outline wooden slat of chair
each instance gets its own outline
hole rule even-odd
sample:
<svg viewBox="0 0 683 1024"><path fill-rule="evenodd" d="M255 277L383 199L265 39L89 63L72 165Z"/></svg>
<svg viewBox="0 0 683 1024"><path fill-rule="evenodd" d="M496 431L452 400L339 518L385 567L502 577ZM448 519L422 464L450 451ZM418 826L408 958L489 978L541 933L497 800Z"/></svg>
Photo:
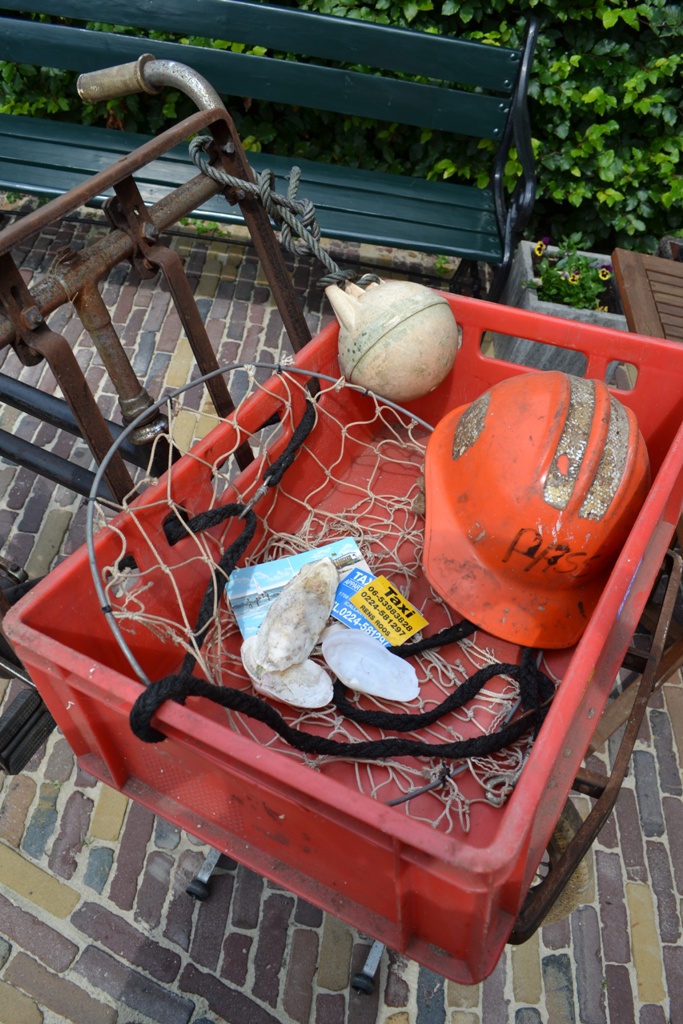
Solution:
<svg viewBox="0 0 683 1024"><path fill-rule="evenodd" d="M672 341L683 342L683 263L663 258L616 248L612 255L614 271L629 329L636 333L665 338Z"/></svg>
<svg viewBox="0 0 683 1024"><path fill-rule="evenodd" d="M628 326L632 332L683 343L683 262L616 248L612 255L614 271ZM677 537L683 551L683 517L677 525Z"/></svg>

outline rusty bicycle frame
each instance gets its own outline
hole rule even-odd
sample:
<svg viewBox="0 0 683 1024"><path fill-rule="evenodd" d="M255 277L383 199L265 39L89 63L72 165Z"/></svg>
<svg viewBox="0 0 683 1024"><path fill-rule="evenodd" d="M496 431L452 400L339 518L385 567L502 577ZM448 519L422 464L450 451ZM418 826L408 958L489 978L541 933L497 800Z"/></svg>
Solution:
<svg viewBox="0 0 683 1024"><path fill-rule="evenodd" d="M152 405L153 400L138 380L113 325L98 287L105 274L128 258L144 280L162 272L202 375L217 369L217 361L178 254L159 240L164 230L221 192L230 204L239 204L294 351L298 351L311 337L269 218L259 200L236 188L224 188L201 173L148 208L143 201L133 174L201 129L208 129L213 140L208 158L233 176L250 182L255 180L232 119L213 90L197 73L175 62L155 60L147 54L134 64L81 76L78 87L83 97L101 98L133 91L158 92L165 83L183 89L202 109L82 184L0 232L0 349L10 345L25 367L46 360L67 402L67 409L58 400L5 377L0 398L83 436L98 464L112 445L116 425L104 421L67 340L48 326L45 318L66 302L72 303L117 390L124 426ZM31 289L25 284L12 257L12 248L111 189L116 195L103 203L112 231L83 251L60 254L59 264ZM0 454L20 456L32 468L87 494L91 475L48 453L31 451L32 446L16 438L0 437ZM105 476L110 495L119 501L133 489L133 481L121 454L114 456ZM147 448L166 424L157 416L139 428L125 452L132 463L144 464L144 454L136 458L135 447ZM234 407L223 378L215 376L207 385L216 413L225 417ZM242 469L251 459L246 445L237 456Z"/></svg>

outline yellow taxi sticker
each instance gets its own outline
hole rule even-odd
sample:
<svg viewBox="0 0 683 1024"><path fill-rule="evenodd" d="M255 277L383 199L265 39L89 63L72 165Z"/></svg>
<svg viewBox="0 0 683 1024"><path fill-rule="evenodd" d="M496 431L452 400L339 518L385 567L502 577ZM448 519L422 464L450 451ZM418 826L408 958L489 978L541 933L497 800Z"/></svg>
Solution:
<svg viewBox="0 0 683 1024"><path fill-rule="evenodd" d="M411 603L383 576L378 576L348 599L388 641L390 645L400 645L424 627L428 622Z"/></svg>

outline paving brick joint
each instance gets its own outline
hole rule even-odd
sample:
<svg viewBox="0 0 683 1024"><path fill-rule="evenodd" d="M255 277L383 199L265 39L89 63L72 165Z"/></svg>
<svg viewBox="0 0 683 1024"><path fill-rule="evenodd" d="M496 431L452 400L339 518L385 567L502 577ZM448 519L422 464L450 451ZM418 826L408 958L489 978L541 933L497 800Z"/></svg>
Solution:
<svg viewBox="0 0 683 1024"><path fill-rule="evenodd" d="M677 675L653 699L615 810L591 851L595 867L594 898L567 919L544 927L522 947L507 947L492 975L478 986L455 985L396 951L384 954L374 994L361 996L350 988L350 978L363 964L371 939L241 865L214 875L208 901L196 902L184 891L208 849L203 843L87 775L57 730L19 777L0 776L0 1024L217 1024L591 1024L683 1024L683 946L681 939L683 880L683 687ZM220 361L257 358L274 364L286 350L282 327L256 256L242 234L209 238L183 230L172 242L183 258ZM46 572L84 542L83 499L5 461L0 466L0 543L3 555L36 574ZM155 281L137 281L129 269L119 266L104 283L103 294L135 368L153 394L186 380L193 367L166 290ZM97 215L83 211L59 228L45 230L23 249L21 270L27 280L46 271L63 246L80 247L105 229ZM114 390L68 306L54 314L53 325L68 337L103 410L116 415ZM335 259L372 266L384 260L387 276L406 275L435 284L433 257L337 245ZM91 463L85 446L6 408L0 416L0 426L86 465ZM319 269L288 257L312 332L332 316L315 284ZM13 353L4 352L1 371L52 388L44 366L22 369ZM0 679L3 707L20 691L18 681ZM614 754L614 740L592 760L605 768Z"/></svg>

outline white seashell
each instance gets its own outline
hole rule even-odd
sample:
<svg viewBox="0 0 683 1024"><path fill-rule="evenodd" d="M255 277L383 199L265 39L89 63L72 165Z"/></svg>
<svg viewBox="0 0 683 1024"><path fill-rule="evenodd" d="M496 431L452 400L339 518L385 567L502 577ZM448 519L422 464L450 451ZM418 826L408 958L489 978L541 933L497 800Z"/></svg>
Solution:
<svg viewBox="0 0 683 1024"><path fill-rule="evenodd" d="M334 633L341 632L348 632L348 626L343 625L340 621L333 619L325 628L322 632L319 638L320 643L324 642L328 637Z"/></svg>
<svg viewBox="0 0 683 1024"><path fill-rule="evenodd" d="M323 657L331 669L345 685L352 689L374 696L402 702L414 700L420 692L416 673L412 665L360 631L346 628L342 631L331 631L322 642Z"/></svg>
<svg viewBox="0 0 683 1024"><path fill-rule="evenodd" d="M338 572L331 558L322 558L303 567L284 588L272 604L257 633L256 660L266 671L282 671L307 659L317 642L331 612L338 583Z"/></svg>
<svg viewBox="0 0 683 1024"><path fill-rule="evenodd" d="M297 707L311 709L323 707L331 702L333 694L333 684L329 675L321 666L309 659L280 672L266 670L255 660L255 651L258 638L254 635L245 640L241 649L242 662L258 693Z"/></svg>

